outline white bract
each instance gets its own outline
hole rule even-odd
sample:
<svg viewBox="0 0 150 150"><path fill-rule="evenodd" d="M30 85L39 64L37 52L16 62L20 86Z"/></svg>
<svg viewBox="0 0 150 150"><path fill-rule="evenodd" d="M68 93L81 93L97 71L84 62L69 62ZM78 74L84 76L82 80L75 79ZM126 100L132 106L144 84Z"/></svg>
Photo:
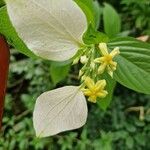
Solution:
<svg viewBox="0 0 150 150"><path fill-rule="evenodd" d="M83 44L82 37L87 28L87 21L85 15L76 3L72 0L5 0L7 6L7 10L11 21L17 32L20 37L31 51L32 51L37 55L45 59L53 60L58 61L62 61L67 60L73 57L81 46Z"/></svg>
<svg viewBox="0 0 150 150"><path fill-rule="evenodd" d="M79 87L71 86L67 86L62 88L43 93L37 100L35 107L34 113L33 114L34 126L36 131L36 135L39 137L45 137L49 136L54 135L60 132L74 129L78 128L84 125L86 121L87 117L87 107L86 100L83 94L79 89Z"/></svg>
<svg viewBox="0 0 150 150"><path fill-rule="evenodd" d="M87 29L87 21L85 15L76 3L72 0L5 0L7 8L8 13L11 21L19 36L22 39L29 49L39 56L46 59L58 61L62 61L67 60L73 57L81 47L83 44L82 37L84 33ZM64 131L78 128L84 125L86 121L87 117L87 107L86 100L83 94L79 89L79 87L69 86L47 92L38 97L33 115L33 120L36 133L37 137L44 137L54 135L60 132Z"/></svg>

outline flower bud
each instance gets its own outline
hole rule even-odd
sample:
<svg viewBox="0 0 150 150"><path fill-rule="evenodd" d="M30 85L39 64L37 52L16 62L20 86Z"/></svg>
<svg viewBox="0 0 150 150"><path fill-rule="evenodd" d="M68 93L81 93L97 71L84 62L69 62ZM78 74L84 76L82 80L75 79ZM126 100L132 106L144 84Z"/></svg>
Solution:
<svg viewBox="0 0 150 150"><path fill-rule="evenodd" d="M79 77L81 77L84 73L81 69L79 72Z"/></svg>
<svg viewBox="0 0 150 150"><path fill-rule="evenodd" d="M93 62L91 62L90 67L93 71L95 68L95 63Z"/></svg>
<svg viewBox="0 0 150 150"><path fill-rule="evenodd" d="M86 81L84 80L88 77L85 75L83 75L81 79L81 81Z"/></svg>
<svg viewBox="0 0 150 150"><path fill-rule="evenodd" d="M86 55L82 56L81 55L80 61L82 64L86 64L88 61L88 59Z"/></svg>

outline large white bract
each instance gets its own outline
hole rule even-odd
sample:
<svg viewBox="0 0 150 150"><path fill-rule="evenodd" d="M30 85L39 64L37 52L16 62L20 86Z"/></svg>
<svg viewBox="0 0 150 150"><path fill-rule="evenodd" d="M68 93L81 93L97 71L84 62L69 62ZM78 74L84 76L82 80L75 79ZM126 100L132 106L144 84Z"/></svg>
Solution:
<svg viewBox="0 0 150 150"><path fill-rule="evenodd" d="M34 127L36 131L36 135L39 137L45 137L57 134L57 133L61 132L78 128L82 126L86 123L87 115L87 105L86 100L83 94L79 89L79 87L72 86L68 86L61 88L43 93L37 100L35 107L35 109L33 115Z"/></svg>
<svg viewBox="0 0 150 150"><path fill-rule="evenodd" d="M85 15L76 3L72 0L5 0L6 2L7 10L11 21L18 34L30 50L34 52L37 55L43 58L51 60L59 61L63 61L69 59L74 56L82 44L83 44L82 37L87 28L87 21Z"/></svg>
<svg viewBox="0 0 150 150"><path fill-rule="evenodd" d="M29 49L39 56L46 59L58 61L63 61L69 59L74 56L83 43L82 37L87 28L87 23L86 18L83 12L73 0L6 0L7 10L13 25L21 39L22 39ZM35 130L38 137L45 137L49 136L54 135L61 132L78 128L84 125L86 121L87 117L87 107L86 100L83 94L79 89L79 87L69 86L43 93L37 100L34 111L33 116L33 121Z"/></svg>

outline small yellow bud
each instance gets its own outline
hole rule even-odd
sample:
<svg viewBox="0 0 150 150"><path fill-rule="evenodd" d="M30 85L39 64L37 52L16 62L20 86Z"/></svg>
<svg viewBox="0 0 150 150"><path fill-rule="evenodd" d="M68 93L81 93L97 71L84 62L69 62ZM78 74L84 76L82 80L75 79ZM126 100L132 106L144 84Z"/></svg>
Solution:
<svg viewBox="0 0 150 150"><path fill-rule="evenodd" d="M95 63L93 62L91 62L90 67L93 71L95 68Z"/></svg>
<svg viewBox="0 0 150 150"><path fill-rule="evenodd" d="M79 77L81 77L84 73L81 69L79 72Z"/></svg>
<svg viewBox="0 0 150 150"><path fill-rule="evenodd" d="M88 60L87 56L83 55L85 56L81 56L80 61L82 64L86 64L88 61Z"/></svg>
<svg viewBox="0 0 150 150"><path fill-rule="evenodd" d="M87 77L88 76L84 75L81 77L81 81L85 81L85 80Z"/></svg>

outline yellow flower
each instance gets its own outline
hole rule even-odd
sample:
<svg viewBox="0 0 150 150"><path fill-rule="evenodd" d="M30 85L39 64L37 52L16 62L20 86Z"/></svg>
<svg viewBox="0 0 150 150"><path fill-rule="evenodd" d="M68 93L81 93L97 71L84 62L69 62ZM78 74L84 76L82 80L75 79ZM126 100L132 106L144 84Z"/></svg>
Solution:
<svg viewBox="0 0 150 150"><path fill-rule="evenodd" d="M102 57L98 58L97 57L94 61L95 63L99 63L101 64L98 70L99 74L105 73L104 72L106 68L108 73L111 77L113 77L113 73L116 69L117 65L117 62L114 62L113 59L114 57L120 54L119 48L117 47L110 53L109 54L108 49L106 43L100 43L99 46L100 49L102 54Z"/></svg>
<svg viewBox="0 0 150 150"><path fill-rule="evenodd" d="M88 100L91 102L96 103L96 101L97 97L102 98L107 97L105 96L109 93L105 90L104 89L106 85L106 80L99 80L95 85L94 81L89 77L86 77L85 82L85 83L87 87L85 90L85 88L83 89L82 90L85 96L88 96L89 98Z"/></svg>

